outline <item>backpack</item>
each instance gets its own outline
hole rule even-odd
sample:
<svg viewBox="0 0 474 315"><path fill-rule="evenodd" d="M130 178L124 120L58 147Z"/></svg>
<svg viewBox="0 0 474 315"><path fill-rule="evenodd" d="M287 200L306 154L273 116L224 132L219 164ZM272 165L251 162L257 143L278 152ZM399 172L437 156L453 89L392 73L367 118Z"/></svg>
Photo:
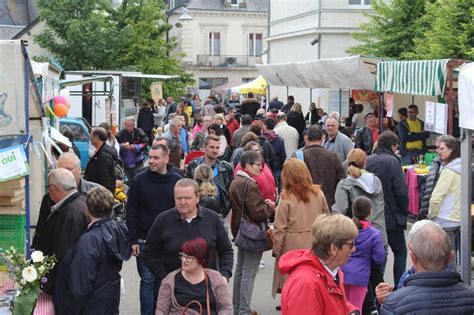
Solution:
<svg viewBox="0 0 474 315"><path fill-rule="evenodd" d="M296 158L299 160L304 161L304 157L303 150L301 149L299 149L295 151Z"/></svg>

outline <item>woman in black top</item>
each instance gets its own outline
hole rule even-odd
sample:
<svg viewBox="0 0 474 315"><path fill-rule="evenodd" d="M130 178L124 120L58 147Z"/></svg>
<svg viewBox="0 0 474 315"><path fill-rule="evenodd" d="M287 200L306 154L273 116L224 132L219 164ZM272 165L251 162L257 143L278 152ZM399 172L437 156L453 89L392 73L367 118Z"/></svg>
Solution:
<svg viewBox="0 0 474 315"><path fill-rule="evenodd" d="M171 273L163 279L159 292L156 311L156 315L173 314L194 314L202 309L202 314L211 315L228 315L232 314L232 306L230 296L228 289L228 281L217 271L203 267L209 256L208 247L206 241L200 237L187 241L182 245L180 254L182 268ZM187 312L188 309L196 312Z"/></svg>
<svg viewBox="0 0 474 315"><path fill-rule="evenodd" d="M303 132L306 127L306 124L304 116L303 116L301 104L297 103L295 103L292 107L290 111L287 116L287 123L298 131L299 137L299 143L300 145L303 141Z"/></svg>

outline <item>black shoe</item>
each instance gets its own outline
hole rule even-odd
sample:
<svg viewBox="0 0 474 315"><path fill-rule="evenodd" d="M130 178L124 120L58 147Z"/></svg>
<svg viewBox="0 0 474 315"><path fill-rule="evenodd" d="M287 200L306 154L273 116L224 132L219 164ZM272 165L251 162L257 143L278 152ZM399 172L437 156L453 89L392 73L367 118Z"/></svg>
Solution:
<svg viewBox="0 0 474 315"><path fill-rule="evenodd" d="M281 306L277 306L275 307L277 311L281 311Z"/></svg>

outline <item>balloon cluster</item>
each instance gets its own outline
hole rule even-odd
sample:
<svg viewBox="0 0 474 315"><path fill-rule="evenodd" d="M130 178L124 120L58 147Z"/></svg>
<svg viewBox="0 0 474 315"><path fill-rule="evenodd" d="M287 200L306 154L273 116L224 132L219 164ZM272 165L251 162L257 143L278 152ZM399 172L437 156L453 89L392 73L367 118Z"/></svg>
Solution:
<svg viewBox="0 0 474 315"><path fill-rule="evenodd" d="M60 118L65 117L67 116L68 112L71 107L71 103L68 98L69 98L70 93L68 89L63 89L61 90L60 91L60 95L54 97L54 114Z"/></svg>

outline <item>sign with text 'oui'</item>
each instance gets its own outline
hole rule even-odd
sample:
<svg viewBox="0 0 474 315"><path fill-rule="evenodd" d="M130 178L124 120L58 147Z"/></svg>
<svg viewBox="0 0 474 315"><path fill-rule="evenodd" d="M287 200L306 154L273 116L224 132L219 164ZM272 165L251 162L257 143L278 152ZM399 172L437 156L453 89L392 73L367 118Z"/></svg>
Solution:
<svg viewBox="0 0 474 315"><path fill-rule="evenodd" d="M23 145L17 145L0 150L0 182L2 182L21 177L25 176L29 174L29 169L27 160Z"/></svg>

